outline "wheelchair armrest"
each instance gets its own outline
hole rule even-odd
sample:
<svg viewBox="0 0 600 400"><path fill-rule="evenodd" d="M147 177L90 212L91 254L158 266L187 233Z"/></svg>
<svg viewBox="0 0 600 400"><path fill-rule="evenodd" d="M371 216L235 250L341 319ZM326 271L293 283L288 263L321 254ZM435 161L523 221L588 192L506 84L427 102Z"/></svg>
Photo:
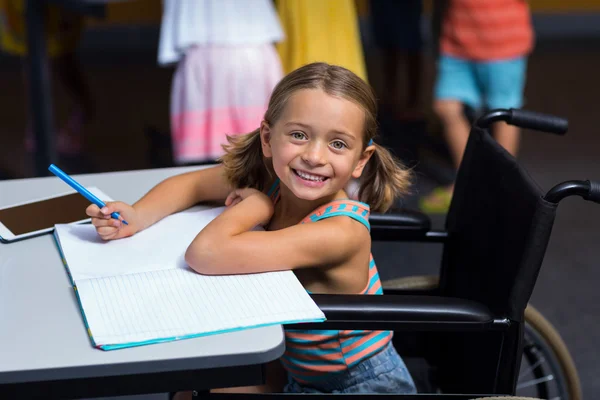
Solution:
<svg viewBox="0 0 600 400"><path fill-rule="evenodd" d="M456 298L436 296L376 295L347 295L311 294L312 298L325 314L327 321L318 323L306 323L286 325L287 328L300 329L314 329L318 330L327 329L341 330L362 329L366 330L425 331L462 331L504 329L508 328L508 320L496 320L488 308L481 304L473 301Z"/></svg>
<svg viewBox="0 0 600 400"><path fill-rule="evenodd" d="M431 220L427 215L418 211L403 209L393 209L389 212L385 213L372 213L369 218L369 222L371 226L371 236L373 240L384 241L393 241L407 239L417 239L425 236L425 234L431 230Z"/></svg>

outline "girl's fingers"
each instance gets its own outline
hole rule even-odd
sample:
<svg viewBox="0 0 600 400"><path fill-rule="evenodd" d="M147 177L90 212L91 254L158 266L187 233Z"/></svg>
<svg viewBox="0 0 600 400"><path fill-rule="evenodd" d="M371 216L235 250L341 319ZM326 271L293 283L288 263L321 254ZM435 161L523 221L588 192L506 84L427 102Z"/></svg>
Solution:
<svg viewBox="0 0 600 400"><path fill-rule="evenodd" d="M97 228L97 232L100 236L104 238L104 237L109 236L115 234L118 230L118 228L116 228L113 226L102 226Z"/></svg>
<svg viewBox="0 0 600 400"><path fill-rule="evenodd" d="M232 191L227 197L225 203L226 205L230 205L234 199L238 196L237 193L237 191Z"/></svg>
<svg viewBox="0 0 600 400"><path fill-rule="evenodd" d="M93 217L91 222L93 223L91 224L97 228L104 226L108 226L111 225L110 220L111 219L103 218L97 218Z"/></svg>
<svg viewBox="0 0 600 400"><path fill-rule="evenodd" d="M96 204L92 204L86 208L86 215L90 217L97 218L106 218L106 214L102 213L98 206L94 205Z"/></svg>

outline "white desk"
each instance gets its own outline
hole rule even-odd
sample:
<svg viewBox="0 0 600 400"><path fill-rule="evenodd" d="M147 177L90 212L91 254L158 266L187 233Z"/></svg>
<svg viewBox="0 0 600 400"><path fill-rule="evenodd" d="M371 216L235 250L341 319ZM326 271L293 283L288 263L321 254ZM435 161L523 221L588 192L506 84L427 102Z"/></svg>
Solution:
<svg viewBox="0 0 600 400"><path fill-rule="evenodd" d="M205 390L213 387L258 384L263 380L263 365L281 356L284 351L284 338L282 326L275 326L107 352L93 348L87 335L74 293L51 234L10 244L0 244L0 399L16 398L16 393L43 393L47 396L60 398L104 396L126 394L164 392L188 389ZM115 199L133 203L159 181L169 176L194 169L189 167L83 175L75 176L83 185L96 186ZM69 187L56 177L0 181L0 207L33 198L70 191Z"/></svg>

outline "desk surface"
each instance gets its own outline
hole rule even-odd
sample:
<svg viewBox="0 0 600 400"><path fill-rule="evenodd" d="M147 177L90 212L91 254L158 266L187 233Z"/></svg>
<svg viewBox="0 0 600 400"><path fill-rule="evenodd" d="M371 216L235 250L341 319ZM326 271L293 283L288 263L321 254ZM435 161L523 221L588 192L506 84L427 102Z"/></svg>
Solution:
<svg viewBox="0 0 600 400"><path fill-rule="evenodd" d="M227 367L267 363L281 356L284 350L284 338L281 326L273 326L166 343L112 351L104 351L93 348L87 335L74 293L51 235L47 235L10 244L0 244L0 384L110 376L126 374L140 374ZM96 186L115 199L133 203L161 180L169 176L198 168L189 167L83 175L75 178L85 186ZM0 207L35 198L70 191L69 187L55 177L0 181Z"/></svg>

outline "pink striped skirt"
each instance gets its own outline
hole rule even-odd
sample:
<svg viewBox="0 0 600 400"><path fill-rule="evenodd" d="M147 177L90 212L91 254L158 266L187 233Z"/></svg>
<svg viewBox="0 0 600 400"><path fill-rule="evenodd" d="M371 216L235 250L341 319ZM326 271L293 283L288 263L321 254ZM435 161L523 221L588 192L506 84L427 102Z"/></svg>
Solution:
<svg viewBox="0 0 600 400"><path fill-rule="evenodd" d="M190 48L178 65L173 79L171 97L171 132L174 158L177 164L211 161L223 155L222 145L226 142L226 135L231 135L247 133L258 128L266 110L271 92L283 75L280 59L273 45L265 44L254 46L197 46Z"/></svg>

